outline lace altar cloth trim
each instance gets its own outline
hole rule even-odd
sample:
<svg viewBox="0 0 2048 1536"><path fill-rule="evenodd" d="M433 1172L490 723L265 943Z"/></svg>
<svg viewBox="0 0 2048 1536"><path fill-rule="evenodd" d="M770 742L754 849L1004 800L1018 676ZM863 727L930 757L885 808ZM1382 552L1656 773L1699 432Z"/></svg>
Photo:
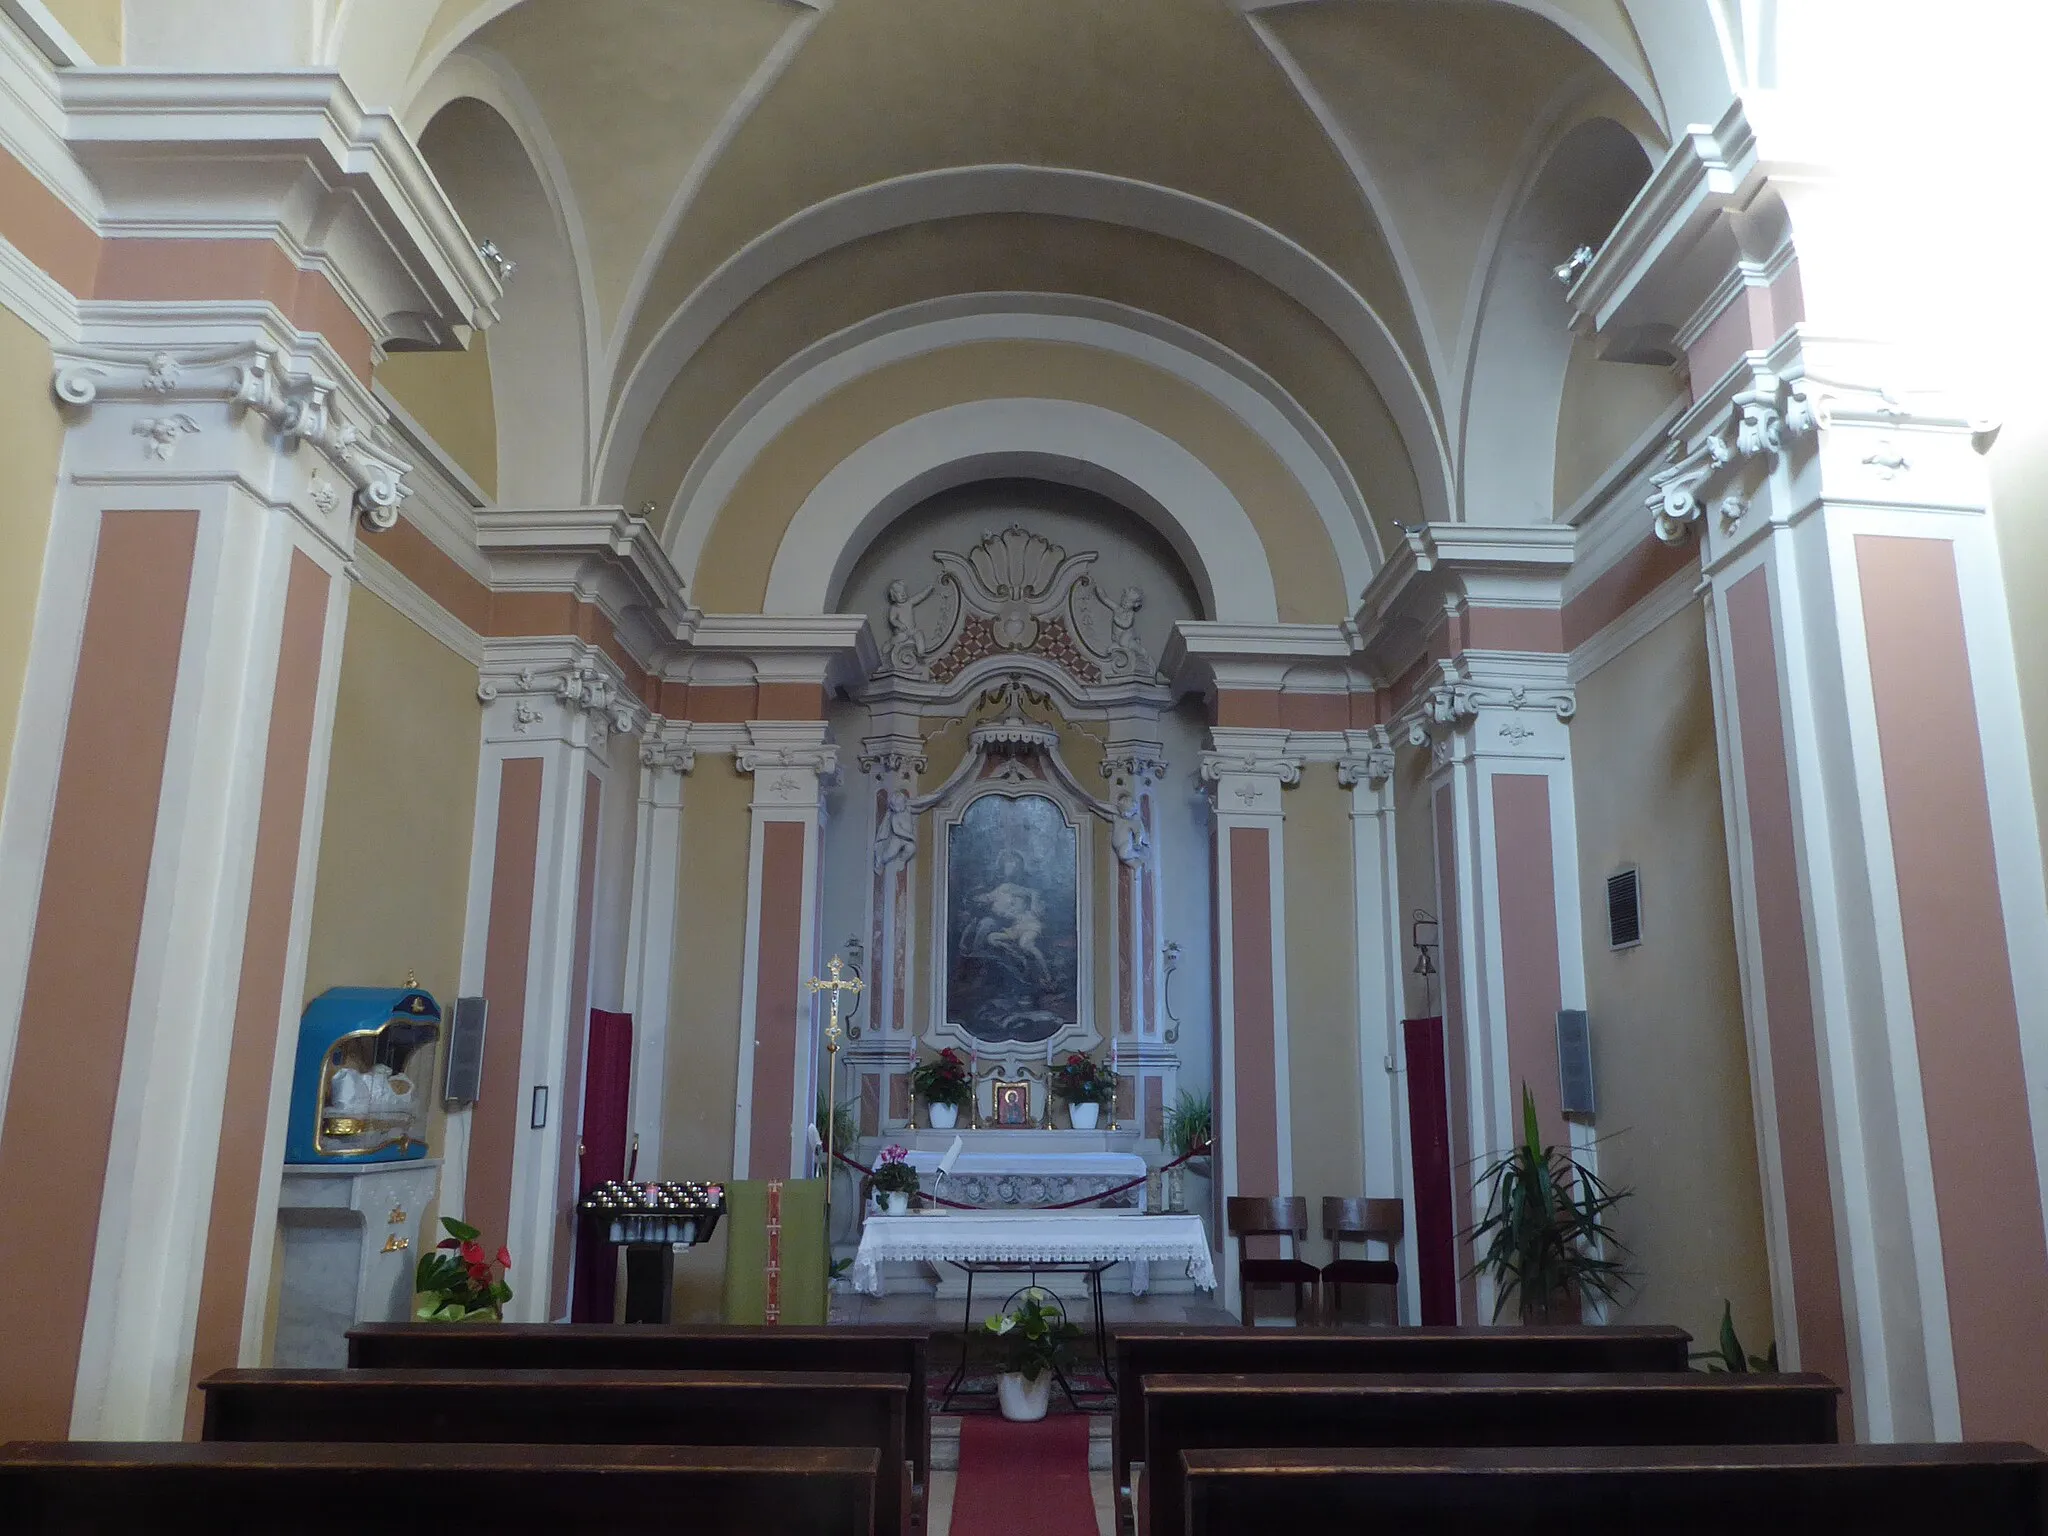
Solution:
<svg viewBox="0 0 2048 1536"><path fill-rule="evenodd" d="M1024 1210L868 1217L849 1275L856 1290L873 1295L881 1294L880 1265L893 1262L1084 1263L1180 1263L1199 1288L1212 1291L1216 1280L1205 1228L1195 1214L1146 1215L1120 1211L1039 1212Z"/></svg>

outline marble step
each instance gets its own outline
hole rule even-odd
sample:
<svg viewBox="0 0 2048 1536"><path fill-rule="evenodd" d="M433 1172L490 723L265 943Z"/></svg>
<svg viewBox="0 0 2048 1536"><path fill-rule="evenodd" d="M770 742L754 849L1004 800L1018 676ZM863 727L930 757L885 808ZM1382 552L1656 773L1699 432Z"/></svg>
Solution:
<svg viewBox="0 0 2048 1536"><path fill-rule="evenodd" d="M931 1463L934 1471L957 1471L959 1462L960 1414L934 1415L931 1424ZM1089 1414L1089 1470L1106 1471L1110 1466L1111 1428L1109 1415L1102 1413Z"/></svg>

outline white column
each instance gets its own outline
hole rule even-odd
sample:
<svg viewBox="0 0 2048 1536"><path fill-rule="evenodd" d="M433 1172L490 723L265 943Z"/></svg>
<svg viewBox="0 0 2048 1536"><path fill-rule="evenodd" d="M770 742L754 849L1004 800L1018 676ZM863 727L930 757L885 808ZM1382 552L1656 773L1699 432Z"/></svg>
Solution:
<svg viewBox="0 0 2048 1536"><path fill-rule="evenodd" d="M632 1138L638 1136L638 1172L656 1178L662 1171L666 1049L672 993L675 928L681 866L684 777L694 768L695 752L686 743L687 727L656 721L650 723L641 745L635 855L623 1007L633 1017L634 1053L628 1160L630 1167Z"/></svg>
<svg viewBox="0 0 2048 1536"><path fill-rule="evenodd" d="M892 822L891 800L900 795L905 803L893 813L899 823L917 794L917 778L926 765L914 715L884 714L877 721L891 729L863 739L859 766L866 777L864 798L870 841L866 868L868 931L862 1033L842 1050L839 1099L859 1102L865 1082L873 1080L878 1098L872 1125L861 1116L862 1134L875 1134L904 1125L916 1108L910 1101L907 1075L917 1060L919 1031L915 1015L917 838L924 820L917 817L908 831ZM891 1109L892 1086L902 1079L906 1115Z"/></svg>
<svg viewBox="0 0 2048 1536"><path fill-rule="evenodd" d="M1402 1270L1402 1306L1411 1322L1420 1314L1419 1275L1414 1261L1412 1163L1405 1095L1405 1046L1400 1025L1403 1011L1402 929L1395 834L1394 755L1390 735L1383 726L1348 733L1352 753L1337 762L1338 783L1351 791L1359 1079L1362 1093L1364 1192L1369 1197L1399 1199L1410 1216L1402 1250L1396 1255Z"/></svg>

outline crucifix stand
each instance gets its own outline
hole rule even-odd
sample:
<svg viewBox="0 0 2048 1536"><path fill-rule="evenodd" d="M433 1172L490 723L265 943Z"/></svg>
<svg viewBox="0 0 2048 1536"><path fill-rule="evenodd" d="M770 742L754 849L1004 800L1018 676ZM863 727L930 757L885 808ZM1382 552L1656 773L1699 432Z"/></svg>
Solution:
<svg viewBox="0 0 2048 1536"><path fill-rule="evenodd" d="M830 993L830 1014L824 1034L828 1056L828 1074L825 1124L823 1131L825 1154L824 1198L827 1240L829 1244L835 1152L834 1133L837 1106L836 1087L836 1054L842 1034L840 1011L842 994L859 994L865 985L858 976L847 979L842 976L844 962L835 954L826 968L830 979L812 978L806 983L807 990L814 994L822 991Z"/></svg>

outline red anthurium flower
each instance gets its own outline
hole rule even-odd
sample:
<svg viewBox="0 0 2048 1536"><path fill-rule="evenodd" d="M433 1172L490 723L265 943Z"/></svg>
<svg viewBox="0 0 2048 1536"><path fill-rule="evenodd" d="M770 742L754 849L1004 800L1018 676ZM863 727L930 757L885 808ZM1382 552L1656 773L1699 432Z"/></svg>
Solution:
<svg viewBox="0 0 2048 1536"><path fill-rule="evenodd" d="M463 1244L460 1251L464 1262L473 1266L481 1263L484 1258L484 1251L479 1243L471 1241Z"/></svg>
<svg viewBox="0 0 2048 1536"><path fill-rule="evenodd" d="M512 1266L512 1260L509 1251L506 1247L501 1246L496 1257L496 1261L501 1268L508 1269Z"/></svg>

